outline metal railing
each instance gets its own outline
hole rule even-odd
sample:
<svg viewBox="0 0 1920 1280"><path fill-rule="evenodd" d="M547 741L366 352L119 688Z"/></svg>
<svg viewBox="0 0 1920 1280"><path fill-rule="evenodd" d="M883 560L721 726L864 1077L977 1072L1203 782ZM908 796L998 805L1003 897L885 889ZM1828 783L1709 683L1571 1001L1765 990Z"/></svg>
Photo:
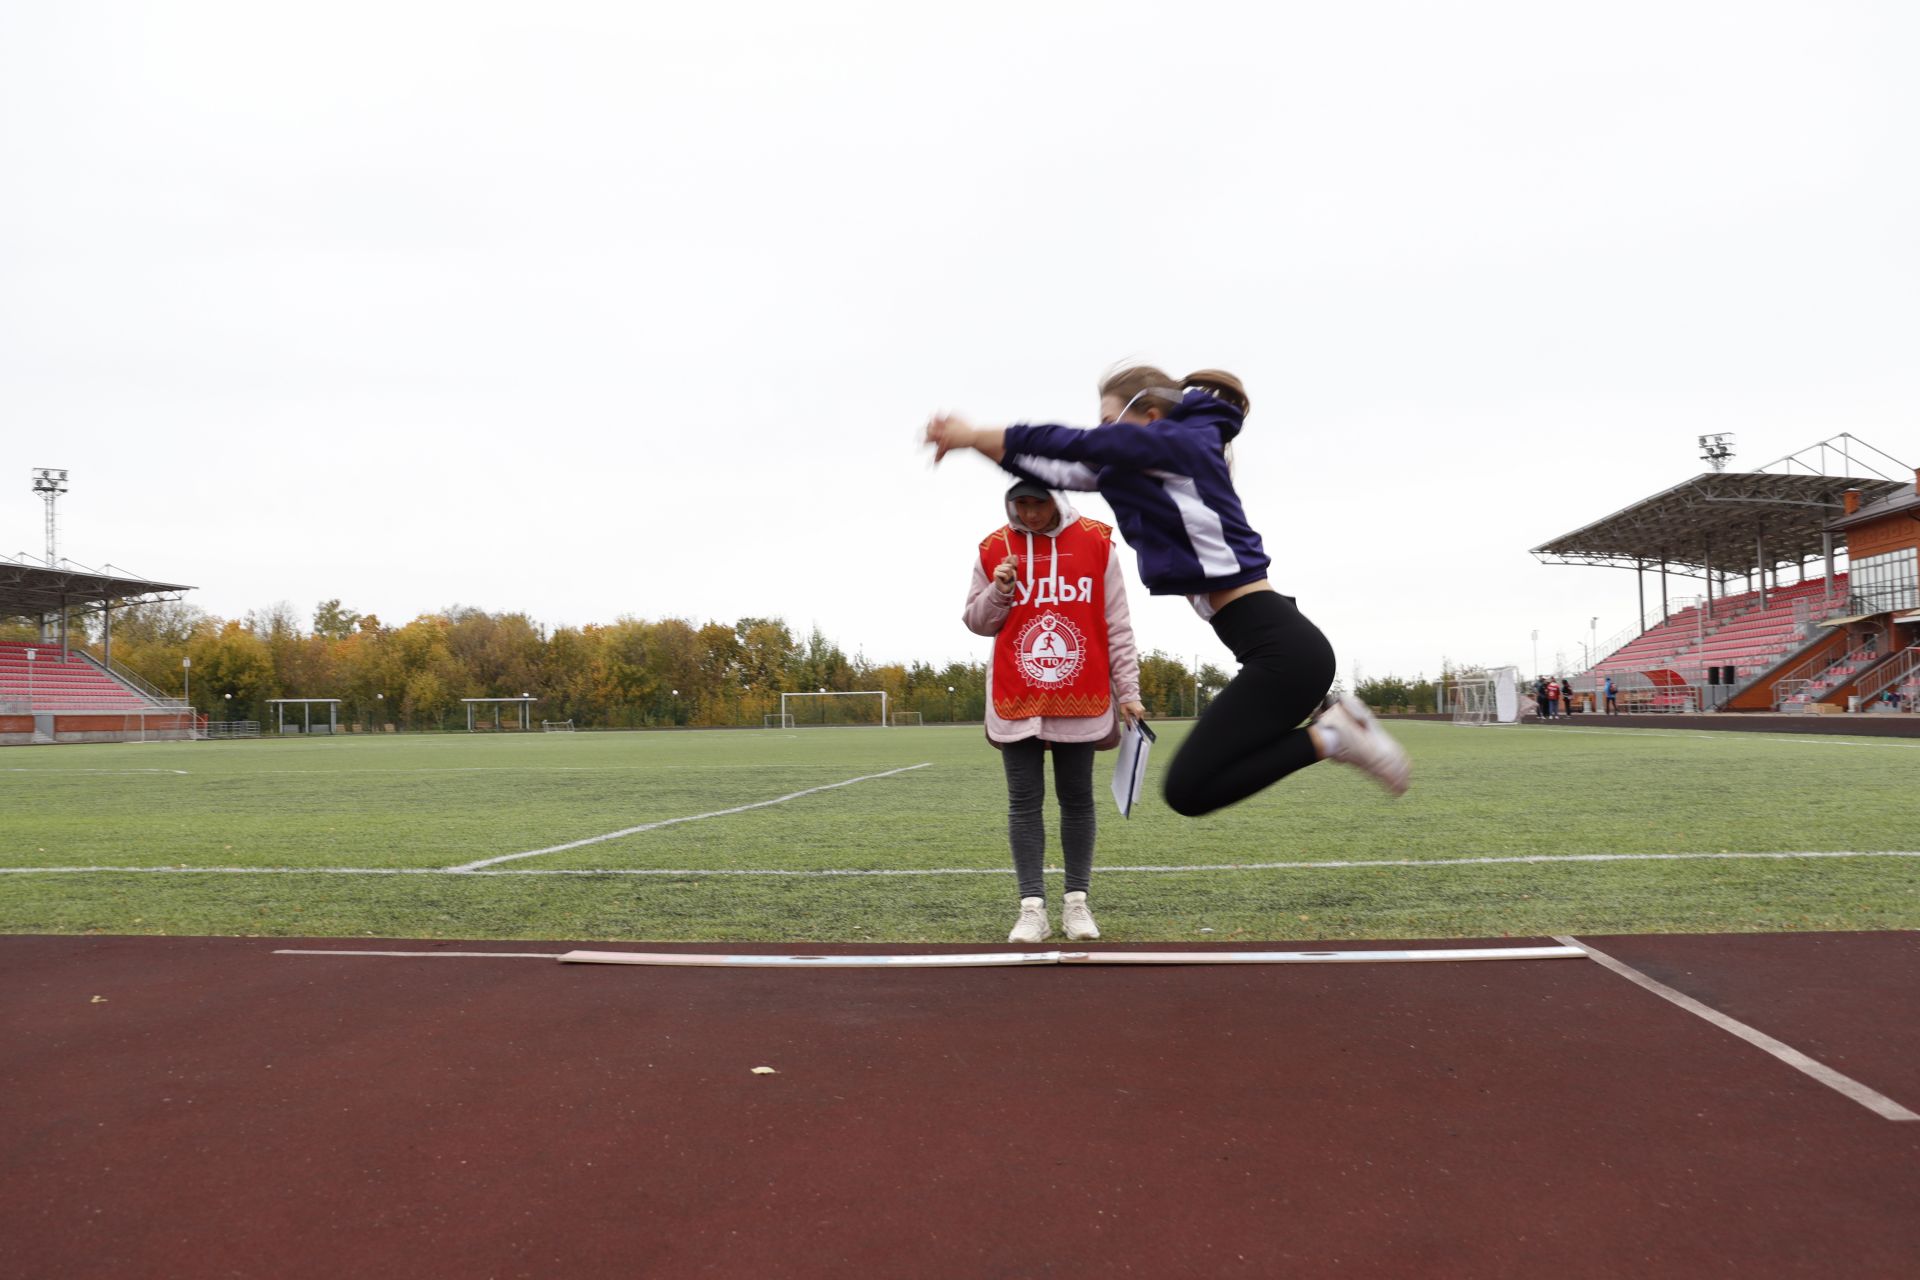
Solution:
<svg viewBox="0 0 1920 1280"><path fill-rule="evenodd" d="M1803 692L1817 674L1831 667L1836 661L1824 652L1808 657L1777 678L1773 687L1772 704L1776 710L1780 709L1786 698ZM1791 693L1784 693L1782 688L1789 685L1795 686Z"/></svg>
<svg viewBox="0 0 1920 1280"><path fill-rule="evenodd" d="M259 722L250 720L228 721L215 721L209 720L202 723L202 735L208 739L236 739L257 738L261 737L261 727Z"/></svg>
<svg viewBox="0 0 1920 1280"><path fill-rule="evenodd" d="M83 648L75 648L70 651L104 673L129 686L155 705L169 711L184 713L189 711L188 704L182 699L164 692L145 679L119 663L92 653Z"/></svg>
<svg viewBox="0 0 1920 1280"><path fill-rule="evenodd" d="M1775 682L1773 690L1773 706L1776 711L1787 712L1802 712L1808 707L1807 691L1812 682L1809 678L1800 677L1783 679Z"/></svg>
<svg viewBox="0 0 1920 1280"><path fill-rule="evenodd" d="M1895 685L1920 675L1920 644L1899 652L1882 667L1861 680L1857 687L1857 694L1863 707Z"/></svg>

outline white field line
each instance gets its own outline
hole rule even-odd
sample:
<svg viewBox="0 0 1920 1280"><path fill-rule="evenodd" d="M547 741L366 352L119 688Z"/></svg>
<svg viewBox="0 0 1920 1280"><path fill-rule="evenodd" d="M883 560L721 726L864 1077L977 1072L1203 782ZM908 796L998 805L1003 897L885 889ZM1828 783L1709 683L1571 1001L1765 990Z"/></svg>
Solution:
<svg viewBox="0 0 1920 1280"><path fill-rule="evenodd" d="M9 767L0 771L12 773L58 774L119 775L152 774L164 774L187 775L189 771L183 769L145 768L117 770L111 769L78 769Z"/></svg>
<svg viewBox="0 0 1920 1280"><path fill-rule="evenodd" d="M648 762L630 765L606 766L571 765L457 766L430 766L395 768L355 767L338 768L237 770L220 775L228 778L253 776L444 773L496 772L517 773L562 772L649 772L680 769L714 770L765 769L765 763L739 764L688 764Z"/></svg>
<svg viewBox="0 0 1920 1280"><path fill-rule="evenodd" d="M444 869L453 873L469 874L500 863L569 850L683 823L736 814L780 804L806 796L859 783L931 767L931 761L797 791L772 799L710 812L667 819L638 825L609 833L538 849L478 860Z"/></svg>
<svg viewBox="0 0 1920 1280"><path fill-rule="evenodd" d="M1601 965L1658 996L1753 1045L1890 1121L1920 1121L1920 1115L1769 1035L1716 1010L1573 937L1555 935L1555 942L1578 948Z"/></svg>
<svg viewBox="0 0 1920 1280"><path fill-rule="evenodd" d="M138 874L439 876L506 877L510 876L851 878L868 877L1011 876L1012 868L950 867L946 868L798 869L742 868L601 868L472 870L432 867L363 868L333 867L134 866L93 865L54 867L0 867L0 875ZM1099 866L1100 873L1168 874L1262 871L1310 871L1383 868L1428 869L1469 866L1577 864L1717 860L1801 860L1875 858L1920 859L1920 851L1788 851L1484 856L1447 859L1382 859L1176 865L1172 864ZM1049 866L1047 873L1059 874L1063 868Z"/></svg>

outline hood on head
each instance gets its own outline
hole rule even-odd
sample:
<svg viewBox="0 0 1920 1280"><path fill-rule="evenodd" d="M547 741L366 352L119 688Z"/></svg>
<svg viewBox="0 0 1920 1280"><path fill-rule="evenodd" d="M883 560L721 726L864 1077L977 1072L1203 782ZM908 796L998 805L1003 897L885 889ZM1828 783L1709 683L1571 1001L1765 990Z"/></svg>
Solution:
<svg viewBox="0 0 1920 1280"><path fill-rule="evenodd" d="M1020 480L1007 490L1004 503L1009 526L1016 533L1034 533L1038 536L1054 537L1063 529L1074 523L1080 516L1063 494L1052 491L1037 481ZM1018 518L1015 499L1023 496L1052 498L1056 508L1056 518L1050 526L1043 530L1031 531Z"/></svg>
<svg viewBox="0 0 1920 1280"><path fill-rule="evenodd" d="M1190 390L1182 396L1180 404L1167 416L1171 419L1195 425L1214 425L1220 434L1223 444L1232 441L1242 431L1245 415L1240 409L1203 390Z"/></svg>

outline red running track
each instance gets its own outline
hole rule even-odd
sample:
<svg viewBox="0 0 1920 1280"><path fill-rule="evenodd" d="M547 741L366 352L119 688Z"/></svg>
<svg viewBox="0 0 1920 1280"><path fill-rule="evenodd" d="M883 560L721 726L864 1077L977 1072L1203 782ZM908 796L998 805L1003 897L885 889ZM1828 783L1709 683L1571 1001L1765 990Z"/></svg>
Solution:
<svg viewBox="0 0 1920 1280"><path fill-rule="evenodd" d="M9 1277L134 1276L1152 1276L1911 1276L1920 1273L1920 1123L1891 1122L1586 959L1432 965L808 971L570 967L536 960L284 958L276 947L561 951L575 944L0 937L0 1258ZM1910 1108L1920 1105L1920 935L1829 934L1582 939L1818 1058Z"/></svg>

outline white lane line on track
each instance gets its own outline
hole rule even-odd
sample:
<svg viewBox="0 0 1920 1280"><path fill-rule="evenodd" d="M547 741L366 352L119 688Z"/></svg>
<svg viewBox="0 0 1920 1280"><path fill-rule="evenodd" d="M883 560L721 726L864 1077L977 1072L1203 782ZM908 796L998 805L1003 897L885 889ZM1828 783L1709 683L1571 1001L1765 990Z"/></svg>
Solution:
<svg viewBox="0 0 1920 1280"><path fill-rule="evenodd" d="M449 951L394 951L333 949L297 950L275 950L276 955L384 957L516 958L532 958L545 960L550 962L557 961L564 952L533 953Z"/></svg>
<svg viewBox="0 0 1920 1280"><path fill-rule="evenodd" d="M663 953L584 951L538 953L321 949L276 949L274 955L313 957L339 956L389 958L531 958L561 962L690 967L852 969L887 968L942 968L1055 965L1190 965L1417 963L1585 958L1578 946L1552 947L1449 948L1292 951L1061 952L988 952L809 954L686 952Z"/></svg>
<svg viewBox="0 0 1920 1280"><path fill-rule="evenodd" d="M1919 1115L1867 1086L1840 1073L1788 1045L1697 1000L1572 937L1555 935L1554 941L1583 950L1594 961L1656 995L1751 1044L1886 1119L1897 1121L1920 1121Z"/></svg>
<svg viewBox="0 0 1920 1280"><path fill-rule="evenodd" d="M865 877L1012 876L1013 868L875 868L871 869L661 868L597 868L476 870L432 867L375 868L183 866L96 866L0 867L0 875L61 874L136 874L428 876L457 875L476 877L541 876L730 877L806 878ZM1102 866L1102 874L1127 873L1162 874L1292 870L1308 871L1383 868L1427 869L1466 866L1533 865L1720 860L1798 860L1875 858L1920 859L1920 851L1791 851L1787 852L1722 852L1489 856L1447 859L1336 860L1222 864ZM1057 875L1063 868L1047 867L1046 872Z"/></svg>
<svg viewBox="0 0 1920 1280"><path fill-rule="evenodd" d="M673 818L642 824L605 834L534 850L482 859L445 869L453 873L469 874L500 863L569 850L683 823L736 814L780 804L805 796L931 767L931 761L797 791L772 799L710 812Z"/></svg>

